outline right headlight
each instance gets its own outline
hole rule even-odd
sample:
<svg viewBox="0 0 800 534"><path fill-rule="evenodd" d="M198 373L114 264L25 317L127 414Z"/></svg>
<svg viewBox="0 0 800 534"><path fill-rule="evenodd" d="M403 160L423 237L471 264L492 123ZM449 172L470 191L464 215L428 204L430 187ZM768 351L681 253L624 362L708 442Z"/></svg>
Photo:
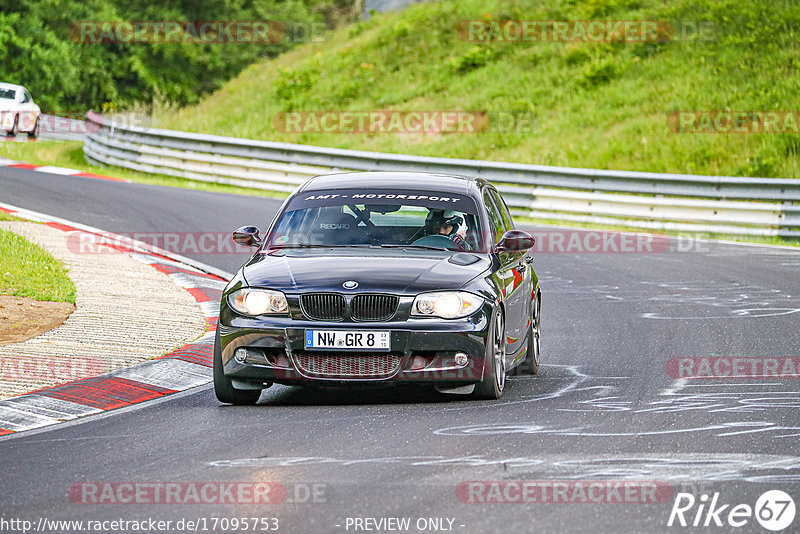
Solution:
<svg viewBox="0 0 800 534"><path fill-rule="evenodd" d="M433 316L448 319L462 318L472 314L479 310L483 303L484 299L471 293L460 291L443 291L420 294L416 297L412 306L412 315L417 316Z"/></svg>
<svg viewBox="0 0 800 534"><path fill-rule="evenodd" d="M228 295L228 303L230 307L240 314L254 316L269 314L287 314L288 310L288 303L283 293L279 291L262 289L243 288L233 292Z"/></svg>

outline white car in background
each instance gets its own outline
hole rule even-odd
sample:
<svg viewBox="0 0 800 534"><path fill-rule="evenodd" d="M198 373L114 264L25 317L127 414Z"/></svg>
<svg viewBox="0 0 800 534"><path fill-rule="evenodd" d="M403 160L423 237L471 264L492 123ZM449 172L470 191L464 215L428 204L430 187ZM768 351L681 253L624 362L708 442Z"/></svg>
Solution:
<svg viewBox="0 0 800 534"><path fill-rule="evenodd" d="M24 86L6 83L0 83L0 130L5 130L7 135L25 132L31 137L38 137L40 128L39 119L41 112L39 106L35 104L28 90Z"/></svg>

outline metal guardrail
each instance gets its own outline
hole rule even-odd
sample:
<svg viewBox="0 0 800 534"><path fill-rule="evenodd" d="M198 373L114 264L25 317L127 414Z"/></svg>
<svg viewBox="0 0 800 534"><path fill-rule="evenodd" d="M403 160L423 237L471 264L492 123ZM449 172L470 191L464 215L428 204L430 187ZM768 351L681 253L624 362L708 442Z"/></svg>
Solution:
<svg viewBox="0 0 800 534"><path fill-rule="evenodd" d="M84 142L84 152L88 160L140 171L288 193L312 175L352 170L415 171L480 176L494 183L503 194L514 214L533 218L616 225L659 230L769 236L800 237L800 180L686 175L600 170L391 154L262 141L116 124L91 111L86 118L98 127Z"/></svg>

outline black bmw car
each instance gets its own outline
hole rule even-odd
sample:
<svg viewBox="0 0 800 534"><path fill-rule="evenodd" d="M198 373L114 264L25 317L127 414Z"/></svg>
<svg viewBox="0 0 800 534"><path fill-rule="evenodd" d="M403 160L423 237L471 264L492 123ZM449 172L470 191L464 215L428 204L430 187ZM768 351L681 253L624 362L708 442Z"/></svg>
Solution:
<svg viewBox="0 0 800 534"><path fill-rule="evenodd" d="M424 173L362 172L325 175L309 179L285 201L262 240L256 227L243 227L234 232L234 241L258 248L223 291L214 356L214 384L217 398L224 403L255 404L262 390L274 384L341 386L411 383L432 385L441 391L466 394L485 399L498 399L504 390L506 375L512 369L532 374L538 372L541 294L529 251L535 238L516 228L500 193L483 179Z"/></svg>

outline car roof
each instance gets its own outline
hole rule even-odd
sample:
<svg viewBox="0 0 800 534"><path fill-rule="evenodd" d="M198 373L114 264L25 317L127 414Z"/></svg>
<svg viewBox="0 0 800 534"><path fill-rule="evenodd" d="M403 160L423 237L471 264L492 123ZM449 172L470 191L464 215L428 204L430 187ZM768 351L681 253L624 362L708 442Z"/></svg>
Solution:
<svg viewBox="0 0 800 534"><path fill-rule="evenodd" d="M0 88L4 89L25 90L24 86L9 83L1 82L0 83Z"/></svg>
<svg viewBox="0 0 800 534"><path fill-rule="evenodd" d="M481 178L436 173L416 172L373 172L348 172L322 175L311 178L301 186L298 192L321 191L336 189L352 189L356 188L385 189L396 190L400 188L411 190L468 194L476 194L484 184L489 183Z"/></svg>

